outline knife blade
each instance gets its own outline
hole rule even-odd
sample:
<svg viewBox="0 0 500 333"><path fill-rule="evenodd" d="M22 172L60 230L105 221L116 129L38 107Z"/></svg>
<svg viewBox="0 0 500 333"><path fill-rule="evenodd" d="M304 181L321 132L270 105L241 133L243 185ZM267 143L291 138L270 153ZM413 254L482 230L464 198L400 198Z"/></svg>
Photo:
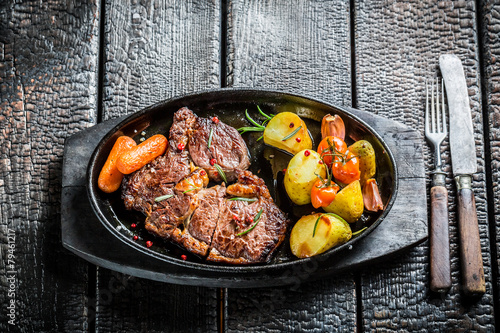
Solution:
<svg viewBox="0 0 500 333"><path fill-rule="evenodd" d="M457 189L459 238L462 275L462 285L465 294L471 296L482 295L485 291L485 282L476 208L474 194L472 186L472 174L477 172L476 150L474 140L472 120L467 87L463 66L457 55L446 54L440 56L439 61L440 68L445 84L449 113L450 147L453 173Z"/></svg>

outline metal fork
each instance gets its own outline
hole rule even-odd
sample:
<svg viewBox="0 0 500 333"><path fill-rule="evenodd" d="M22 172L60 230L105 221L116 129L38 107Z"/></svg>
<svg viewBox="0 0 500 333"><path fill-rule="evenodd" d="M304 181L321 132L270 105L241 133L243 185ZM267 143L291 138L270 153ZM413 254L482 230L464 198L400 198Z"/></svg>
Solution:
<svg viewBox="0 0 500 333"><path fill-rule="evenodd" d="M444 90L443 82L441 82L441 102L440 104L439 84L439 80L436 78L436 85L432 80L431 89L431 95L429 99L429 85L426 81L425 136L434 149L434 161L435 169L432 173L431 204L431 218L429 238L430 238L430 289L435 292L447 292L451 286L451 279L449 245L448 216L448 198L445 186L446 173L442 169L442 165L440 147L447 134L446 115L446 109L444 99Z"/></svg>

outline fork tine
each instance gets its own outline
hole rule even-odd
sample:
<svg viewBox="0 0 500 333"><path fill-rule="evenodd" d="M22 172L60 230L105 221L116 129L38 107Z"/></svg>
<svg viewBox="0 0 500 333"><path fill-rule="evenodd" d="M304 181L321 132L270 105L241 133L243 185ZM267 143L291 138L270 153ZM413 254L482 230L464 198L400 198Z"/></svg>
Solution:
<svg viewBox="0 0 500 333"><path fill-rule="evenodd" d="M435 133L436 131L435 113L435 109L434 90L434 80L432 80L431 93L431 133Z"/></svg>
<svg viewBox="0 0 500 333"><path fill-rule="evenodd" d="M444 134L447 134L447 127L446 114L446 110L444 96L444 83L442 79L441 81L441 85L442 103L442 116L443 130Z"/></svg>
<svg viewBox="0 0 500 333"><path fill-rule="evenodd" d="M439 100L440 100L439 91L439 80L440 79L436 78L436 132L440 132L442 131L441 124L441 112Z"/></svg>
<svg viewBox="0 0 500 333"><path fill-rule="evenodd" d="M429 116L429 95L428 82L426 78L426 94L425 113L425 131L428 132L430 131Z"/></svg>

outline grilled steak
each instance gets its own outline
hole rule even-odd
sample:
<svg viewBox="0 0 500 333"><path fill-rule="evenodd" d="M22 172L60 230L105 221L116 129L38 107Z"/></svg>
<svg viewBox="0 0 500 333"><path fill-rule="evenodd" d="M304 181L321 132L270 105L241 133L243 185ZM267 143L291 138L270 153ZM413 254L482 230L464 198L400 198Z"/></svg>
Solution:
<svg viewBox="0 0 500 333"><path fill-rule="evenodd" d="M178 183L176 185L171 192L171 196L166 199L159 202L160 208L156 209L147 216L145 223L145 227L149 232L183 246L193 253L202 256L206 255L210 241L207 242L202 239L193 237L186 226L197 207L207 206L204 203L205 192L210 191L204 188L208 185L208 177L206 173L203 169L198 168L187 177ZM208 231L210 238L213 231L212 227L212 231ZM207 224L206 231L211 227ZM210 195L205 196L210 199Z"/></svg>
<svg viewBox="0 0 500 333"><path fill-rule="evenodd" d="M145 213L150 212L158 207L154 200L157 197L167 194L171 194L172 190L176 183L187 176L191 171L189 154L187 150L179 150L177 145L182 144L187 145L189 138L192 133L195 122L197 118L192 111L187 108L182 108L175 113L173 122L169 134L169 140L166 153L153 161L139 170L124 178L122 185L122 198L127 209L134 209Z"/></svg>
<svg viewBox="0 0 500 333"><path fill-rule="evenodd" d="M189 141L189 152L194 163L199 166L205 169L209 174L210 179L217 181L221 181L222 179L211 162L212 158L221 167L225 174L229 182L236 180L236 170L246 170L250 165L249 154L245 143L241 136L236 129L220 121L215 123L211 120L204 118L197 118L194 132ZM210 139L210 149L208 144Z"/></svg>
<svg viewBox="0 0 500 333"><path fill-rule="evenodd" d="M183 108L175 113L173 122L169 135L169 144L165 154L124 179L122 186L122 196L126 208L138 210L146 214L145 227L150 233L169 240L210 261L240 264L265 262L284 239L287 228L290 222L282 211L275 205L263 180L248 171L244 171L250 164L247 147L238 132L233 128L221 122L215 123L208 119L196 117L189 109ZM227 187L223 184L207 188L209 177L214 180L220 180L220 176L210 162L213 158L223 169L229 181L238 179L238 182ZM236 196L257 199L253 202L233 201L229 199ZM179 149L180 144L190 149ZM154 200L163 195L163 200Z"/></svg>
<svg viewBox="0 0 500 333"><path fill-rule="evenodd" d="M247 171L238 173L238 182L228 187L227 192L237 196L252 196L258 200L251 203L243 201L232 201L227 199L219 214L219 218L211 244L212 248L206 260L239 264L266 262L284 239L290 221L284 213L274 203L263 180Z"/></svg>
<svg viewBox="0 0 500 333"><path fill-rule="evenodd" d="M226 186L216 186L203 190L198 193L198 205L187 222L187 228L192 236L210 245L212 240L212 237L218 221L221 206L224 204L224 199L226 192Z"/></svg>

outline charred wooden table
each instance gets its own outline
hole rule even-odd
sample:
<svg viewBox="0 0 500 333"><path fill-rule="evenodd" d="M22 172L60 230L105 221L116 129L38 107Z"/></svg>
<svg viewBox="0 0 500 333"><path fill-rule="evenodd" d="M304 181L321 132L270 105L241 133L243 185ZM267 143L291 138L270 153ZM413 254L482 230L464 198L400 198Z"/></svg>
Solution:
<svg viewBox="0 0 500 333"><path fill-rule="evenodd" d="M494 332L500 318L500 188L500 74L498 60L500 56L500 3L496 0L460 1L317 1L201 0L179 1L32 1L18 2L7 0L0 5L0 217L2 241L0 269L1 331L44 332L102 331L139 332L295 331L299 332L406 331L432 332L465 331ZM442 296L429 291L429 248L426 242L388 261L316 281L302 283L299 288L224 289L173 285L129 276L92 265L62 247L60 226L62 163L65 139L98 123L138 111L145 106L181 94L219 87L254 87L286 91L364 110L402 123L423 134L425 79L437 76L439 54L457 53L465 67L475 131L479 172L474 177L487 294L475 299L466 298L461 291L455 189L451 176L448 141L443 148L450 212L452 289ZM426 167L432 166L431 152L422 140Z"/></svg>

